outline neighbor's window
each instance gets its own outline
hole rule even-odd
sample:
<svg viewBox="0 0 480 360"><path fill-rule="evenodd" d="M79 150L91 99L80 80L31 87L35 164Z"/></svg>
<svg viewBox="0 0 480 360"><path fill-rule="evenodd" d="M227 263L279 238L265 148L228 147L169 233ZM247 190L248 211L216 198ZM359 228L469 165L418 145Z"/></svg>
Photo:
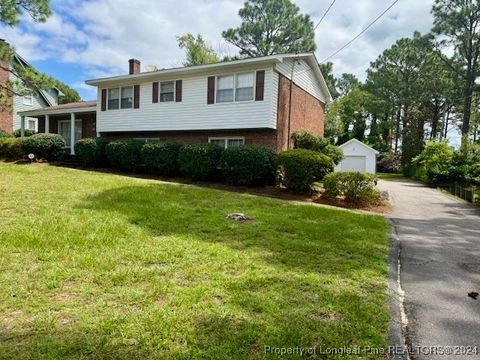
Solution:
<svg viewBox="0 0 480 360"><path fill-rule="evenodd" d="M254 73L245 73L241 74L236 74L236 82L235 101L248 101L253 100L254 96Z"/></svg>
<svg viewBox="0 0 480 360"><path fill-rule="evenodd" d="M173 80L168 82L161 82L160 87L160 102L170 102L174 101L174 84Z"/></svg>
<svg viewBox="0 0 480 360"><path fill-rule="evenodd" d="M121 88L121 109L128 109L132 108L133 104L133 87L123 87L125 88Z"/></svg>
<svg viewBox="0 0 480 360"><path fill-rule="evenodd" d="M219 76L217 79L217 88L216 101L217 103L228 102L233 102L234 96L234 76L232 75L228 75L226 76Z"/></svg>
<svg viewBox="0 0 480 360"><path fill-rule="evenodd" d="M108 89L108 110L114 110L119 109L120 97L120 89L116 88L112 89Z"/></svg>
<svg viewBox="0 0 480 360"><path fill-rule="evenodd" d="M29 106L33 105L33 97L30 95L25 95L23 98L23 104L25 105L29 105Z"/></svg>
<svg viewBox="0 0 480 360"><path fill-rule="evenodd" d="M243 137L224 138L220 137L213 137L209 138L209 143L218 145L224 148L235 147L246 144L245 143L245 138Z"/></svg>
<svg viewBox="0 0 480 360"><path fill-rule="evenodd" d="M30 130L34 130L35 132L36 128L36 121L34 120L28 120L28 129Z"/></svg>

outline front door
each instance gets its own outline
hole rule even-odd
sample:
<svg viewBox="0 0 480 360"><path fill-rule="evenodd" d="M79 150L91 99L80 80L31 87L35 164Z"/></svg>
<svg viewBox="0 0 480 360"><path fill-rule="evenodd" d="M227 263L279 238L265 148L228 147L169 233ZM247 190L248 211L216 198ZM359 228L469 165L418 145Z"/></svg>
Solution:
<svg viewBox="0 0 480 360"><path fill-rule="evenodd" d="M65 140L66 148L70 148L71 126L71 121L69 120L62 120L58 122L58 134L62 136ZM82 138L82 121L83 120L79 119L75 121L75 142Z"/></svg>

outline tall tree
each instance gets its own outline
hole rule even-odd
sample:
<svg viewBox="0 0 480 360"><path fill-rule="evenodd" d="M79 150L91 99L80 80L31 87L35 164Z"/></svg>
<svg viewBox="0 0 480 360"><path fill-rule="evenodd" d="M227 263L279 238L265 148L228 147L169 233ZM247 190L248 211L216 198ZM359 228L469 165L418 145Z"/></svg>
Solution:
<svg viewBox="0 0 480 360"><path fill-rule="evenodd" d="M320 69L330 93L333 99L335 99L340 95L337 89L337 80L333 74L333 63L331 62L327 62L325 63L319 64Z"/></svg>
<svg viewBox="0 0 480 360"><path fill-rule="evenodd" d="M361 84L357 77L353 74L345 73L344 72L338 80L337 78L337 86L339 90L341 95L345 95L357 87Z"/></svg>
<svg viewBox="0 0 480 360"><path fill-rule="evenodd" d="M191 66L207 64L215 63L220 61L218 56L208 45L201 34L198 34L196 37L192 34L189 33L184 35L177 37L178 45L181 48L185 49L186 55L186 59L183 64L185 66Z"/></svg>
<svg viewBox="0 0 480 360"><path fill-rule="evenodd" d="M50 0L0 0L0 22L12 26L18 26L20 16L25 13L32 17L34 21L41 22L45 22L47 18L51 15Z"/></svg>
<svg viewBox="0 0 480 360"><path fill-rule="evenodd" d="M310 19L309 15L302 15L299 8L289 0L248 0L239 11L239 15L242 20L242 24L237 28L232 28L225 31L222 34L225 40L238 47L241 55L253 57L258 56L265 56L282 53L293 53L312 52L316 50L314 27L313 23Z"/></svg>
<svg viewBox="0 0 480 360"><path fill-rule="evenodd" d="M439 43L454 46L456 58L460 61L462 66L458 67L450 65L453 71L457 72L463 79L464 83L463 88L463 104L462 139L462 148L465 149L469 141L471 110L473 92L476 78L478 77L480 69L479 59L480 51L480 2L476 0L435 0L432 10L434 18L434 24L433 31L442 37L447 37Z"/></svg>

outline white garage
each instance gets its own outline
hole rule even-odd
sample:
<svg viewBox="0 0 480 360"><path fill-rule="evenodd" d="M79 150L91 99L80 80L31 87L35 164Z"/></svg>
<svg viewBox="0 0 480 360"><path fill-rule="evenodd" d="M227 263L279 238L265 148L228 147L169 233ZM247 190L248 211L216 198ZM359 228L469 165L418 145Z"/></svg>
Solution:
<svg viewBox="0 0 480 360"><path fill-rule="evenodd" d="M376 157L379 152L367 145L356 139L352 139L338 147L344 152L344 159L336 166L336 171L345 172L349 171L376 174Z"/></svg>

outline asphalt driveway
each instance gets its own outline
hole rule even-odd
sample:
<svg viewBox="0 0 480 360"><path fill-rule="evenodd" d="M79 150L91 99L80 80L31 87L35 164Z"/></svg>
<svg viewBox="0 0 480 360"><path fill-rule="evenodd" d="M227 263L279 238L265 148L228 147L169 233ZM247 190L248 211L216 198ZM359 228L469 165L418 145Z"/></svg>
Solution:
<svg viewBox="0 0 480 360"><path fill-rule="evenodd" d="M405 308L408 320L406 336L407 342L411 347L411 359L480 359L480 295L477 301L467 296L470 291L480 292L480 211L472 206L440 192L417 183L402 181L379 181L379 188L388 191L393 201L394 208L391 218L396 227L401 246L401 280L405 296Z"/></svg>

